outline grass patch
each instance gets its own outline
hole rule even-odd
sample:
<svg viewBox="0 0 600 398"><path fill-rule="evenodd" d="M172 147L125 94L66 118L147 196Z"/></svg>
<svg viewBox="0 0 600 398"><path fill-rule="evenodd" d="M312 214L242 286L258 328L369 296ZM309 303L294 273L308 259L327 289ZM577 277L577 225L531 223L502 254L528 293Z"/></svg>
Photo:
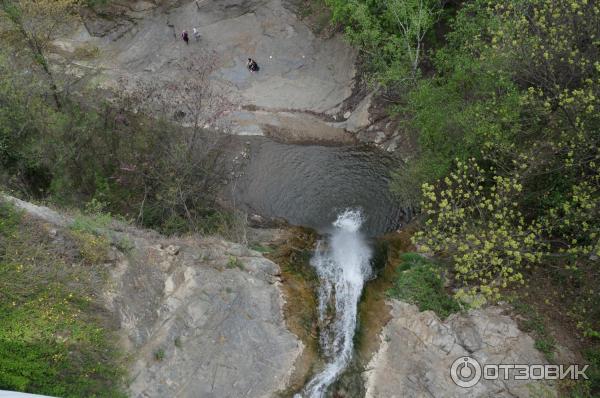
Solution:
<svg viewBox="0 0 600 398"><path fill-rule="evenodd" d="M13 390L64 397L125 397L120 388L124 373L117 350L111 343L114 339L109 316L98 304L95 298L99 295L103 270L92 267L73 266L79 242L65 237L64 248L53 244L43 226L24 216L10 204L0 202L0 389Z"/></svg>
<svg viewBox="0 0 600 398"><path fill-rule="evenodd" d="M243 263L235 256L230 255L228 259L227 267L230 268L237 268L243 270L244 268Z"/></svg>
<svg viewBox="0 0 600 398"><path fill-rule="evenodd" d="M427 259L415 253L406 253L399 256L402 262L397 269L396 274L396 279L392 287L388 292L389 296L418 306L420 311L432 310L443 319L452 313L458 312L461 308L458 302L446 292L440 270L439 266Z"/></svg>
<svg viewBox="0 0 600 398"><path fill-rule="evenodd" d="M273 249L269 247L256 243L249 245L249 248L260 253L265 254L273 252Z"/></svg>
<svg viewBox="0 0 600 398"><path fill-rule="evenodd" d="M163 361L165 357L165 350L161 348L154 352L154 357L156 361Z"/></svg>
<svg viewBox="0 0 600 398"><path fill-rule="evenodd" d="M70 229L94 234L98 234L102 231L108 229L112 222L113 218L110 213L100 212L91 212L84 214L78 214L74 219L70 226Z"/></svg>
<svg viewBox="0 0 600 398"><path fill-rule="evenodd" d="M585 372L588 378L587 380L583 379L575 380L561 380L562 392L562 396L573 398L591 398L600 397L598 393L600 390L600 347L596 346L596 347L586 349L582 353L584 359L589 366Z"/></svg>
<svg viewBox="0 0 600 398"><path fill-rule="evenodd" d="M587 388L586 389L591 392L592 391L596 392L600 391L600 347L594 347L596 348L591 348L584 351L584 358L589 362L590 366L587 372L588 380L584 382Z"/></svg>
<svg viewBox="0 0 600 398"><path fill-rule="evenodd" d="M70 227L70 234L73 239L77 241L80 254L85 263L92 264L102 262L107 256L110 246L110 241L109 237L101 232L105 230L111 221L110 215L101 214L93 217L89 216L80 215L76 217Z"/></svg>
<svg viewBox="0 0 600 398"><path fill-rule="evenodd" d="M71 231L71 236L77 241L80 254L85 263L89 265L103 262L107 257L110 246L109 240L104 236L77 230Z"/></svg>
<svg viewBox="0 0 600 398"><path fill-rule="evenodd" d="M117 239L111 234L109 229L113 222L113 217L111 213L103 211L106 205L93 199L85 205L85 213L79 213L69 226L71 236L78 244L80 254L86 264L94 264L103 262L107 258L111 243L114 241L115 246L124 251L128 251L134 247L134 244L125 237Z"/></svg>

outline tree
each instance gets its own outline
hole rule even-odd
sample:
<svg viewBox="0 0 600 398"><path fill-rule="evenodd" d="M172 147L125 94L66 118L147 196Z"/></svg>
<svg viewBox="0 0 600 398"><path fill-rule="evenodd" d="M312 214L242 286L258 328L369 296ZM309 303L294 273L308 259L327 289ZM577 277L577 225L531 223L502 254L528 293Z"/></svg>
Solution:
<svg viewBox="0 0 600 398"><path fill-rule="evenodd" d="M120 83L127 90L116 102L124 112L141 113L150 118L158 119L167 125L178 126L165 141L157 142L158 146L152 149L147 156L143 155L132 164L123 164L118 179L124 181L138 179L134 185L143 186L144 197L139 206L138 219L141 223L169 220L173 230L181 229L182 221L193 231L201 231L212 211L215 191L225 178L225 165L221 158L223 154L220 143L224 135L218 131L226 131L225 116L235 107L228 99L227 90L222 87L216 87L210 78L219 59L212 54L200 54L187 57L177 64L177 76L183 77L174 81L164 82L139 79L133 82L124 80Z"/></svg>
<svg viewBox="0 0 600 398"><path fill-rule="evenodd" d="M46 52L50 44L62 29L77 18L76 12L80 0L1 0L0 11L0 17L9 21L15 30L17 41L23 40L31 52L35 60L41 67L47 76L51 87L56 105L60 107L60 100L58 94L58 89L46 59Z"/></svg>
<svg viewBox="0 0 600 398"><path fill-rule="evenodd" d="M410 65L412 79L416 79L418 70L422 55L425 36L437 20L441 9L439 1L425 0L391 0L386 2L389 16L395 24L397 33L394 45L398 47L397 51L403 54L407 59Z"/></svg>
<svg viewBox="0 0 600 398"><path fill-rule="evenodd" d="M396 187L422 185L422 207L426 224L414 239L425 250L447 258L453 267L459 295L496 300L504 288L516 282L525 283L546 272L562 273L568 278L576 278L576 270L586 270L593 281L598 277L595 261L600 254L600 127L600 57L597 34L600 28L600 8L597 3L584 0L561 2L546 0L476 1L464 3L453 22L447 45L435 53L436 76L424 79L410 95L409 110L413 117L413 125L419 132L420 158L409 166L413 181L397 178ZM581 316L584 320L594 307L595 292L574 287L575 295L583 300Z"/></svg>
<svg viewBox="0 0 600 398"><path fill-rule="evenodd" d="M427 34L439 17L443 3L439 0L394 0L386 1L378 0L374 1L356 0L351 1L341 0L326 0L327 5L332 9L333 21L344 24L347 38L364 53L377 83L389 88L396 88L406 83L415 83L424 52L424 41Z"/></svg>
<svg viewBox="0 0 600 398"><path fill-rule="evenodd" d="M449 257L453 265L455 282L460 286L457 295L458 299L466 299L474 306L479 306L489 299L495 300L499 298L501 290L516 282L523 283L523 269L528 264L539 263L548 247L543 241L543 225L537 221L527 222L518 208L517 202L522 186L517 177L502 177L494 174L494 170L484 170L472 159L466 162L457 161L455 170L447 177L434 184L422 184L423 195L422 210L426 218L423 229L414 234L413 241L422 251Z"/></svg>

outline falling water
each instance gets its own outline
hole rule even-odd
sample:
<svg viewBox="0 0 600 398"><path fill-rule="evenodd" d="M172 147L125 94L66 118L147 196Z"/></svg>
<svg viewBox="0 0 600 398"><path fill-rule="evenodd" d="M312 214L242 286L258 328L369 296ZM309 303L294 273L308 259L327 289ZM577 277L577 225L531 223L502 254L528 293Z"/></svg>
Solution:
<svg viewBox="0 0 600 398"><path fill-rule="evenodd" d="M364 282L370 275L370 265L371 251L360 230L363 220L361 212L357 210L347 210L337 216L337 220L333 223L334 229L327 243L320 241L311 262L317 271L320 279L319 302L319 321L322 326L320 337L322 348L328 361L323 370L314 377L305 387L301 396L309 398L320 398L324 396L328 388L345 368L351 359L353 348L353 336L355 332L357 317L357 306Z"/></svg>

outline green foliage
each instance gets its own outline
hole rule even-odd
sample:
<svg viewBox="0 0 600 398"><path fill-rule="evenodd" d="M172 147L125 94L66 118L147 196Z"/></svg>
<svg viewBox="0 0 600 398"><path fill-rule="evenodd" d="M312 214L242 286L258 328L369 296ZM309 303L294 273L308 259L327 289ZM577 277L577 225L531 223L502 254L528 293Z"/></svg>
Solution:
<svg viewBox="0 0 600 398"><path fill-rule="evenodd" d="M422 209L427 218L423 229L413 236L413 240L423 252L431 252L450 256L454 265L456 281L464 286L455 294L458 299L477 300L477 305L482 305L486 298L499 299L501 288L506 288L508 284L518 282L523 283L522 267L524 262L534 263L540 261L545 247L539 242L543 226L537 223L527 223L517 207L516 197L522 189L522 185L514 178L492 177L493 185L487 184L489 178L473 159L466 163L457 162L456 170L436 185L423 184L423 196Z"/></svg>
<svg viewBox="0 0 600 398"><path fill-rule="evenodd" d="M230 255L228 259L227 266L229 268L238 268L243 270L244 268L243 264L236 256Z"/></svg>
<svg viewBox="0 0 600 398"><path fill-rule="evenodd" d="M34 74L26 76L12 66L11 57L0 52L0 167L0 185L25 197L44 199L69 207L78 207L82 202L99 208L85 210L90 214L111 213L133 218L141 224L171 234L189 231L227 235L241 235L237 229L244 229L239 217L220 209L215 200L217 185L222 181L220 151L213 146L217 139L210 134L176 128L161 120L149 122L145 117L129 114L110 105L99 103L84 107L72 97L60 98L60 109L46 101L52 91L45 82ZM89 231L92 226L85 224L91 220L77 219L74 227Z"/></svg>
<svg viewBox="0 0 600 398"><path fill-rule="evenodd" d="M47 240L41 227L24 219L8 204L0 202L0 389L23 391L65 397L125 397L120 390L122 371L109 329L104 326L107 322L92 296L98 287L94 283L98 270L72 266L70 261L59 254Z"/></svg>
<svg viewBox="0 0 600 398"><path fill-rule="evenodd" d="M0 200L0 236L9 237L13 236L21 220L21 213L16 210L13 206L6 202Z"/></svg>
<svg viewBox="0 0 600 398"><path fill-rule="evenodd" d="M112 223L112 215L103 211L107 205L93 199L85 205L85 214L79 213L74 219L70 227L71 231L71 235L78 243L79 251L82 258L89 264L100 263L106 259L113 239L108 232L108 228ZM127 241L119 240L121 246L127 246Z"/></svg>
<svg viewBox="0 0 600 398"><path fill-rule="evenodd" d="M404 200L417 205L419 193L406 187L422 187L420 207L424 214L424 228L413 238L421 249L449 258L454 268L454 280L460 286L457 296L475 305L498 299L506 286L527 282L525 276L543 270L542 264L556 263L572 274L595 260L599 252L600 222L600 115L600 57L597 34L600 9L597 4L581 0L568 3L539 0L493 2L479 0L464 3L451 23L446 45L433 54L435 73L431 78L419 80L402 111L412 117L412 125L418 133L420 156L396 174L393 186ZM598 318L589 323L580 327L591 337L597 329ZM584 307L595 300L593 290L582 290Z"/></svg>
<svg viewBox="0 0 600 398"><path fill-rule="evenodd" d="M107 257L110 246L109 240L104 236L99 234L87 232L80 230L73 230L71 233L72 237L78 242L79 252L81 256L87 264L92 264L99 263L105 260Z"/></svg>
<svg viewBox="0 0 600 398"><path fill-rule="evenodd" d="M545 355L546 359L551 360L553 359L554 353L556 347L556 343L554 339L539 338L535 340L534 347Z"/></svg>
<svg viewBox="0 0 600 398"><path fill-rule="evenodd" d="M600 348L598 347L587 349L584 353L584 358L589 362L590 366L587 372L586 372L589 378L589 380L585 382L589 391L600 391Z"/></svg>
<svg viewBox="0 0 600 398"><path fill-rule="evenodd" d="M331 8L333 22L344 24L346 37L362 51L368 60L376 81L387 86L396 86L412 82L418 75L420 63L425 52L424 38L427 33L433 26L439 16L441 9L441 3L436 0L391 0L387 1L375 0L326 0L326 4Z"/></svg>
<svg viewBox="0 0 600 398"><path fill-rule="evenodd" d="M252 250L262 253L269 253L273 252L273 249L271 247L265 246L262 245L258 243L256 243L249 245L249 247Z"/></svg>
<svg viewBox="0 0 600 398"><path fill-rule="evenodd" d="M160 348L161 349L157 349L154 353L154 357L156 361L160 361L164 360L165 356L165 352L164 349Z"/></svg>
<svg viewBox="0 0 600 398"><path fill-rule="evenodd" d="M414 117L414 127L419 130L420 160L411 165L412 182L431 182L447 174L455 158L464 161L471 157L496 163L506 168L513 168L521 155L535 157L536 167L535 174L542 177L537 180L536 191L546 182L546 190L556 188L555 181L565 167L558 168L551 161L561 161L575 147L580 148L582 155L572 154L580 160L596 156L593 143L597 136L591 133L598 124L597 112L591 111L598 106L598 71L594 69L598 59L597 49L594 45L597 28L597 7L588 2L578 1L569 6L565 3L538 1L507 1L498 3L479 0L465 3L452 23L447 45L435 52L434 59L436 74L433 78L421 80L417 88L410 93L406 111ZM552 151L558 156L540 162L540 157ZM548 197L557 195L545 191ZM578 159L573 159L572 164L577 165ZM397 186L406 186L402 180Z"/></svg>
<svg viewBox="0 0 600 398"><path fill-rule="evenodd" d="M97 201L93 200L90 203L86 204L86 212L77 214L74 219L70 227L72 230L86 232L86 233L95 234L101 233L102 230L106 230L112 223L112 217L110 213L106 213L101 210L105 207L96 208Z"/></svg>
<svg viewBox="0 0 600 398"><path fill-rule="evenodd" d="M437 73L432 78L420 80L414 89L408 93L408 103L400 108L413 117L412 126L419 131L418 142L421 153L419 159L408 166L408 170L396 175L395 191L406 201L413 205L418 205L418 188L420 183L433 181L447 175L455 158L465 162L470 157L481 158L483 149L492 143L497 148L510 148L521 127L520 114L521 110L520 95L517 85L511 78L511 73L502 67L508 62L503 54L496 53L474 56L486 51L482 42L482 32L497 24L497 20L480 9L480 2L466 3L451 23L452 31L447 35L448 45L437 50L432 58ZM409 192L402 191L400 187L414 187Z"/></svg>
<svg viewBox="0 0 600 398"><path fill-rule="evenodd" d="M424 257L414 253L404 253L401 258L402 262L397 271L397 278L395 283L388 293L392 297L417 305L421 311L429 310L433 311L442 318L446 318L449 314L460 311L460 305L445 290L440 267Z"/></svg>

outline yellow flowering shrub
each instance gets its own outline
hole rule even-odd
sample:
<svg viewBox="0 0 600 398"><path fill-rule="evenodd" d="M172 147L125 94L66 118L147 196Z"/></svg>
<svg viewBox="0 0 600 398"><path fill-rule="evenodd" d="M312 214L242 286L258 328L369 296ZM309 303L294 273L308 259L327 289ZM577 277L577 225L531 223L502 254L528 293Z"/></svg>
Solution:
<svg viewBox="0 0 600 398"><path fill-rule="evenodd" d="M502 177L494 174L489 180L490 170L483 170L473 158L465 162L457 162L455 170L450 175L434 184L423 184L422 189L424 199L421 205L426 218L423 228L413 236L413 240L422 251L450 257L453 264L455 281L461 286L457 293L458 299L467 296L474 297L481 294L486 298L496 299L500 297L500 289L515 283L523 283L522 267L541 260L545 246L540 238L542 234L542 227L539 223L526 221L514 200L523 189L516 177Z"/></svg>
<svg viewBox="0 0 600 398"><path fill-rule="evenodd" d="M527 218L520 209L523 192L522 176L517 172L503 177L493 168L484 169L473 158L465 162L457 161L454 171L434 184L423 183L421 208L425 218L422 229L413 236L413 241L421 251L449 258L453 266L455 283L459 286L456 296L476 306L488 300L500 299L502 289L512 285L525 283L523 270L534 264L541 264L546 257L562 257L566 260L592 256L600 256L599 225L598 220L600 213L600 179L597 166L594 174L590 174L589 178L573 186L570 197L560 203L560 207L553 207L540 217Z"/></svg>

